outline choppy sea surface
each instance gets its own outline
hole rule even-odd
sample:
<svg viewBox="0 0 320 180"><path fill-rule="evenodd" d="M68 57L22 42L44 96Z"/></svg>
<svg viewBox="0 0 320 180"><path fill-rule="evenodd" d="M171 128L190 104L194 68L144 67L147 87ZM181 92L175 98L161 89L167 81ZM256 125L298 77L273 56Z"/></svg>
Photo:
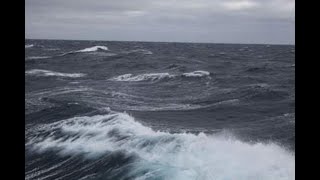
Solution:
<svg viewBox="0 0 320 180"><path fill-rule="evenodd" d="M25 179L30 180L36 179L47 180L51 179L82 180L92 179L111 180L244 180L295 180L295 46L287 45L215 44L136 42L41 40L26 40L25 47Z"/></svg>

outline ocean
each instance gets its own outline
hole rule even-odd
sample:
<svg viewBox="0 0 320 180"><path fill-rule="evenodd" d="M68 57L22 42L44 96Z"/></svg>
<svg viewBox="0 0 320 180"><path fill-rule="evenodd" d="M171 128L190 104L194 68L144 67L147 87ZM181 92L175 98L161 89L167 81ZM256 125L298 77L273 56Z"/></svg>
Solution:
<svg viewBox="0 0 320 180"><path fill-rule="evenodd" d="M103 180L290 180L295 179L295 45L219 44L197 43L133 42L98 41L43 40L25 40L25 180L39 179L45 180L55 179L78 180L96 179Z"/></svg>

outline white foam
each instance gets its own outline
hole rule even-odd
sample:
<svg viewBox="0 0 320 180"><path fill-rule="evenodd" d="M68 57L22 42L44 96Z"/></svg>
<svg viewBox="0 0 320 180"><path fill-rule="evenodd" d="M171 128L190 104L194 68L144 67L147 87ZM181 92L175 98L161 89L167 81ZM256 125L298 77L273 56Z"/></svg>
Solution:
<svg viewBox="0 0 320 180"><path fill-rule="evenodd" d="M32 60L43 59L47 59L51 57L49 56L32 56L25 58L28 60Z"/></svg>
<svg viewBox="0 0 320 180"><path fill-rule="evenodd" d="M35 46L32 44L27 44L26 43L25 48L31 48Z"/></svg>
<svg viewBox="0 0 320 180"><path fill-rule="evenodd" d="M168 78L173 77L175 76L168 74L170 73L149 73L145 74L142 74L134 76L131 74L126 74L115 77L114 77L108 80L117 81L134 81L134 82L138 81L142 81L151 80L151 81L158 80L165 78Z"/></svg>
<svg viewBox="0 0 320 180"><path fill-rule="evenodd" d="M198 70L200 71L195 71L187 73L183 73L182 75L188 77L198 77L209 76L210 74L210 72L204 71Z"/></svg>
<svg viewBox="0 0 320 180"><path fill-rule="evenodd" d="M141 160L133 164L131 172L142 172L148 170L148 173L144 173L137 179L144 179L152 177L161 177L174 180L184 179L219 180L226 179L249 180L291 180L295 179L295 161L294 154L273 143L265 144L261 143L251 144L245 143L226 133L218 135L211 136L201 133L197 135L185 133L173 134L153 130L134 120L133 117L125 113L114 113L103 115L98 115L90 117L76 117L50 124L34 127L34 132L38 132L34 136L27 144L32 146L35 151L57 150L61 156L68 155L82 154L89 158L98 157L102 156L107 153L121 151L131 154L135 154L139 156ZM59 132L57 136L52 133L48 136L41 136L41 132L54 132Z"/></svg>
<svg viewBox="0 0 320 180"><path fill-rule="evenodd" d="M150 73L135 75L128 73L130 74L125 74L114 77L109 79L109 80L116 81L143 81L152 80L150 81L158 80L166 78L173 78L178 76L180 75L175 75L167 73ZM209 76L210 74L210 72L199 70L197 71L195 71L187 73L184 73L180 76L189 77L198 77Z"/></svg>
<svg viewBox="0 0 320 180"><path fill-rule="evenodd" d="M105 46L92 46L94 47L87 48L80 50L74 52L92 52L100 50L106 50L104 51L110 50Z"/></svg>
<svg viewBox="0 0 320 180"><path fill-rule="evenodd" d="M31 69L33 70L29 70L25 72L27 75L44 76L53 76L64 77L77 78L85 76L85 74L81 73L66 73L56 72L47 70L35 69Z"/></svg>

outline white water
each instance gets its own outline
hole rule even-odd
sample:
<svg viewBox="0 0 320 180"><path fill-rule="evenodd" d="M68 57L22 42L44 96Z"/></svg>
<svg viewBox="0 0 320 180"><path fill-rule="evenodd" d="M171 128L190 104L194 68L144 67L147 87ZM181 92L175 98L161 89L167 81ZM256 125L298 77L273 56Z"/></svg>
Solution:
<svg viewBox="0 0 320 180"><path fill-rule="evenodd" d="M47 59L51 57L49 56L32 56L25 58L28 60L32 60L43 59Z"/></svg>
<svg viewBox="0 0 320 180"><path fill-rule="evenodd" d="M33 131L38 133L27 143L32 146L34 151L42 152L49 149L58 150L60 156L82 154L90 158L96 158L108 153L118 151L123 151L129 154L133 153L139 156L141 160L137 162L133 165L132 173L148 170L148 172L136 179L147 179L151 177L163 177L163 179L182 180L192 179L211 180L278 180L291 180L295 179L295 162L294 155L276 144L261 144L263 143L251 144L245 143L226 133L218 135L211 136L201 133L198 135L182 133L178 134L172 134L165 132L157 132L135 121L133 117L125 113L112 112L106 115L98 115L90 117L76 117L54 123L34 127ZM59 137L52 134L45 137L40 135L40 131L55 132L60 132L63 136Z"/></svg>
<svg viewBox="0 0 320 180"><path fill-rule="evenodd" d="M152 80L150 81L159 80L164 78L168 78L173 77L175 76L168 74L170 73L148 73L146 74L142 74L134 76L131 74L126 74L115 77L110 79L110 80L115 81L141 81Z"/></svg>
<svg viewBox="0 0 320 180"><path fill-rule="evenodd" d="M64 77L77 78L85 76L85 74L81 73L66 73L56 72L47 70L35 69L31 69L33 70L29 70L25 72L27 75L44 76L53 76Z"/></svg>
<svg viewBox="0 0 320 180"><path fill-rule="evenodd" d="M105 50L106 51L109 49L105 46L92 46L94 47L87 48L80 50L74 52L92 52L100 50Z"/></svg>
<svg viewBox="0 0 320 180"><path fill-rule="evenodd" d="M200 71L195 71L187 73L183 73L183 76L190 77L199 77L208 76L211 74L209 72L205 71L204 71L198 70Z"/></svg>
<svg viewBox="0 0 320 180"><path fill-rule="evenodd" d="M125 74L115 77L109 79L109 80L116 81L143 81L152 80L150 81L158 80L166 78L170 78L179 77L179 75L175 75L167 73L148 73L144 74L135 75L131 74ZM198 70L200 71L195 71L181 74L181 76L186 77L201 77L208 76L211 74L209 73L210 72Z"/></svg>

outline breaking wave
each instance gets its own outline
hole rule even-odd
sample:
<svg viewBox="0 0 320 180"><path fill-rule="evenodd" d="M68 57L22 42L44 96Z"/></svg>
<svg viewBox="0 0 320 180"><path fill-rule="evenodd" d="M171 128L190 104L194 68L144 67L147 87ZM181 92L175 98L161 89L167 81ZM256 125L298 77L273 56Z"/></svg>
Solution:
<svg viewBox="0 0 320 180"><path fill-rule="evenodd" d="M58 56L64 56L69 54L80 53L92 52L101 51L107 51L109 50L108 47L104 46L94 46L92 47L91 47L80 50L67 52L60 55Z"/></svg>
<svg viewBox="0 0 320 180"><path fill-rule="evenodd" d="M120 164L117 168L107 167L104 171L113 174L120 174L122 179L162 179L183 180L193 179L212 180L212 179L267 180L273 179L282 180L290 180L295 179L295 162L294 155L280 146L272 143L265 144L261 143L250 144L240 141L233 136L227 133L208 135L201 133L197 135L188 133L171 133L159 131L155 131L148 127L138 122L131 116L125 113L109 111L109 114L101 115L76 117L60 121L50 124L35 126L27 133L28 141L26 145L33 151L40 153L46 152L49 150L57 153L62 157L80 155L90 159L95 159L105 157L111 157L116 161L122 162L128 164ZM131 158L132 162L127 162L122 160L124 155Z"/></svg>
<svg viewBox="0 0 320 180"><path fill-rule="evenodd" d="M29 70L25 72L27 75L44 76L53 76L64 77L77 78L85 76L87 74L79 73L66 73L56 72L47 70L35 69L31 69L33 70Z"/></svg>

